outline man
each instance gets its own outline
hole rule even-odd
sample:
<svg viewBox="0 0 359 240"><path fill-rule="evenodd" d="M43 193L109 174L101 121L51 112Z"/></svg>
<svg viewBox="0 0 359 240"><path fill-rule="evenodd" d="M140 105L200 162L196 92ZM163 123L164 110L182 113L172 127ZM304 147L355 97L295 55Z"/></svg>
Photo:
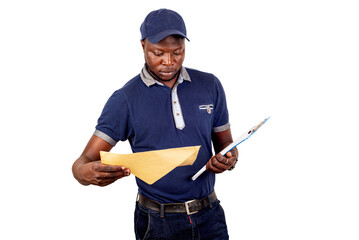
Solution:
<svg viewBox="0 0 359 240"><path fill-rule="evenodd" d="M117 142L129 140L133 152L138 152L201 145L197 158L193 165L178 167L150 186L136 177L139 190L135 213L135 229L136 239L229 239L223 210L214 192L215 173L221 173L234 167L237 160L237 149L233 150L225 156L219 154L212 156L212 142L216 153L219 152L233 141L231 134L224 91L219 81L214 75L183 67L185 52L186 27L182 17L176 12L166 9L159 9L148 14L140 28L142 37L141 42L146 63L140 73L112 95L106 104L100 117L94 133L81 156L73 164L73 176L83 185L91 184L105 186L123 177L130 175L130 170L124 166L105 165L100 163L99 151L110 151ZM205 164L208 170L193 182L191 177Z"/></svg>

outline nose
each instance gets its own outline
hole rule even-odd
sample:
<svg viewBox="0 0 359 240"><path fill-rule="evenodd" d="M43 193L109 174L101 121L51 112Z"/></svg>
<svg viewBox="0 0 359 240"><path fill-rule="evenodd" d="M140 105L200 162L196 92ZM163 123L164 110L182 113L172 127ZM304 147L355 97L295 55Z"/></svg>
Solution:
<svg viewBox="0 0 359 240"><path fill-rule="evenodd" d="M171 53L167 53L165 54L164 55L164 56L162 60L162 64L168 66L173 65L174 63L174 58L172 54Z"/></svg>

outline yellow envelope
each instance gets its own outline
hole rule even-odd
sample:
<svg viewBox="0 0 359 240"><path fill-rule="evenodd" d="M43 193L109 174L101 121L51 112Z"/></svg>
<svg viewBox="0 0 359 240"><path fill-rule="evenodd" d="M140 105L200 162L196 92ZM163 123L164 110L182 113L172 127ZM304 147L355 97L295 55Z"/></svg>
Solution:
<svg viewBox="0 0 359 240"><path fill-rule="evenodd" d="M101 161L102 163L110 165L121 165L129 168L134 175L149 184L152 184L164 176L175 168L181 166L192 165L195 160L196 160L200 146L192 146L190 147L175 148L160 150L143 152L128 154L119 154L101 151L100 153Z"/></svg>

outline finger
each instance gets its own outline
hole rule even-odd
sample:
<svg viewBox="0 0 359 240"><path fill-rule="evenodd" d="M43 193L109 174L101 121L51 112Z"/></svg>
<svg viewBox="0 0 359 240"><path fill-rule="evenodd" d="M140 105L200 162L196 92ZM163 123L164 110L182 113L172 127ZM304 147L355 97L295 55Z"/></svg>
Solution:
<svg viewBox="0 0 359 240"><path fill-rule="evenodd" d="M221 163L217 162L212 162L212 168L213 168L215 172L220 173L228 169L227 166Z"/></svg>
<svg viewBox="0 0 359 240"><path fill-rule="evenodd" d="M237 157L236 159L235 155L231 152L228 152L226 155L226 160L224 163L223 161L221 162L228 166L227 170L228 169L230 168L234 165L235 165Z"/></svg>
<svg viewBox="0 0 359 240"><path fill-rule="evenodd" d="M110 172L98 172L95 174L95 178L98 180L110 178L115 178L117 179L121 178L125 176L129 176L131 173L130 169L124 168L124 169L120 171Z"/></svg>
<svg viewBox="0 0 359 240"><path fill-rule="evenodd" d="M119 179L117 178L106 178L108 179L104 179L97 183L99 184L96 185L103 187L108 185L111 184L117 180Z"/></svg>
<svg viewBox="0 0 359 240"><path fill-rule="evenodd" d="M217 154L212 160L212 165L216 168L223 171L228 169L226 164L228 163L227 158L221 155L222 154Z"/></svg>
<svg viewBox="0 0 359 240"><path fill-rule="evenodd" d="M115 178L123 178L121 177L125 176L125 172L123 171L120 171L116 172L101 172L97 178L97 179L102 180L100 179Z"/></svg>
<svg viewBox="0 0 359 240"><path fill-rule="evenodd" d="M97 163L95 166L95 170L97 171L104 172L114 172L121 171L125 170L125 167L124 166L112 165L105 164L101 163Z"/></svg>
<svg viewBox="0 0 359 240"><path fill-rule="evenodd" d="M212 164L215 168L216 168L222 172L229 169L234 165L235 165L236 161L236 157L230 152L228 152L225 157L220 154L218 154L217 153L216 158L218 162L217 164L214 160Z"/></svg>
<svg viewBox="0 0 359 240"><path fill-rule="evenodd" d="M225 161L226 169L227 170L233 167L234 164L235 166L236 161L236 157L234 156L232 157L226 158L226 163Z"/></svg>
<svg viewBox="0 0 359 240"><path fill-rule="evenodd" d="M221 164L225 165L228 163L227 159L229 158L226 157L228 153L227 152L226 156L224 156L219 153L215 156L219 163L223 163Z"/></svg>
<svg viewBox="0 0 359 240"><path fill-rule="evenodd" d="M123 175L119 176L111 177L103 178L99 178L94 181L95 183L93 184L100 186L106 186L114 182L119 179L120 179L125 176Z"/></svg>
<svg viewBox="0 0 359 240"><path fill-rule="evenodd" d="M206 170L213 173L218 173L216 172L219 171L212 166L212 162L210 159L206 164Z"/></svg>
<svg viewBox="0 0 359 240"><path fill-rule="evenodd" d="M216 173L222 173L225 169L222 168L224 167L220 167L219 169L218 165L220 164L214 155L207 163L207 169L209 172Z"/></svg>

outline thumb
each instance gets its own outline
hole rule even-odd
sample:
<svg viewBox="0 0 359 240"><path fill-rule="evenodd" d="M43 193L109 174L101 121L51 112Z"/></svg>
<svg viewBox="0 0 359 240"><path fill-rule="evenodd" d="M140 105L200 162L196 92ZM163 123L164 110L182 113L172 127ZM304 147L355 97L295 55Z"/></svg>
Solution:
<svg viewBox="0 0 359 240"><path fill-rule="evenodd" d="M229 152L225 155L229 158L232 157L232 153L230 152Z"/></svg>

